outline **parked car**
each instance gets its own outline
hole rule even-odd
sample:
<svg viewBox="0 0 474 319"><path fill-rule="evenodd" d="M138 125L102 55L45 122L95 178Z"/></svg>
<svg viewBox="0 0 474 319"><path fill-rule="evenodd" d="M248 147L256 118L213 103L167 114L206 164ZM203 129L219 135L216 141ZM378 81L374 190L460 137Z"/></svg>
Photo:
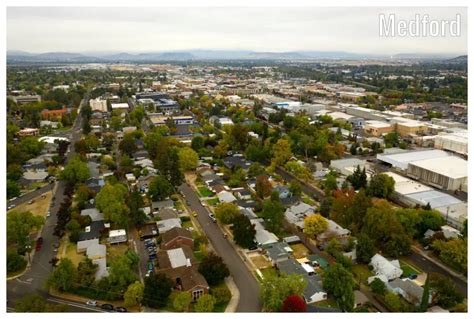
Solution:
<svg viewBox="0 0 474 319"><path fill-rule="evenodd" d="M209 217L215 224L217 220L216 219L213 213L209 213Z"/></svg>
<svg viewBox="0 0 474 319"><path fill-rule="evenodd" d="M42 194L44 195L41 195L41 198L44 199L46 198L46 195Z"/></svg>
<svg viewBox="0 0 474 319"><path fill-rule="evenodd" d="M154 266L152 262L148 262L147 265L147 267L148 271L153 270Z"/></svg>
<svg viewBox="0 0 474 319"><path fill-rule="evenodd" d="M41 237L40 236L37 240L37 244L40 244L40 246L43 242L43 238Z"/></svg>
<svg viewBox="0 0 474 319"><path fill-rule="evenodd" d="M117 307L114 309L118 312L127 312L127 309L124 307Z"/></svg>
<svg viewBox="0 0 474 319"><path fill-rule="evenodd" d="M34 200L30 200L30 202L29 200L27 204L32 204L36 201Z"/></svg>
<svg viewBox="0 0 474 319"><path fill-rule="evenodd" d="M193 217L197 217L198 215L199 214L195 211L193 211L192 215Z"/></svg>
<svg viewBox="0 0 474 319"><path fill-rule="evenodd" d="M108 310L110 311L114 310L114 306L110 304L102 304L101 307L103 310Z"/></svg>
<svg viewBox="0 0 474 319"><path fill-rule="evenodd" d="M14 204L12 204L8 206L7 209L9 210L14 208L17 206Z"/></svg>
<svg viewBox="0 0 474 319"><path fill-rule="evenodd" d="M97 306L97 301L95 300L88 300L86 303L87 305L92 306Z"/></svg>
<svg viewBox="0 0 474 319"><path fill-rule="evenodd" d="M50 217L51 216L51 212L49 210L46 215L46 217Z"/></svg>

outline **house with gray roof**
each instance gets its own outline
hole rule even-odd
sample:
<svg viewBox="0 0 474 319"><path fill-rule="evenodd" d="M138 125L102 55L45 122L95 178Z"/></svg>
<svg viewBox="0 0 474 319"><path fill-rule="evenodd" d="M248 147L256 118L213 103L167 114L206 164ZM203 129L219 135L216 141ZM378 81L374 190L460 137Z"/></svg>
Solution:
<svg viewBox="0 0 474 319"><path fill-rule="evenodd" d="M174 203L171 199L167 199L169 200L159 201L152 202L152 204L151 206L153 211L158 211L159 209L166 208L172 208L174 207Z"/></svg>
<svg viewBox="0 0 474 319"><path fill-rule="evenodd" d="M416 306L420 305L421 301L423 297L424 288L418 285L408 278L401 279L397 278L392 281L388 282L387 285L388 289L395 293L400 295L406 300L412 304L416 305ZM431 303L432 296L430 292L429 299L429 303Z"/></svg>
<svg viewBox="0 0 474 319"><path fill-rule="evenodd" d="M87 208L89 209L85 209L81 210L81 216L89 216L93 222L96 221L103 221L104 219L104 217L102 213L96 208Z"/></svg>
<svg viewBox="0 0 474 319"><path fill-rule="evenodd" d="M87 247L86 254L89 259L93 260L102 258L106 258L106 245L100 244L94 244Z"/></svg>
<svg viewBox="0 0 474 319"><path fill-rule="evenodd" d="M182 227L181 220L178 218L170 218L172 219L161 220L156 222L159 234L163 234L172 229L175 227L181 228Z"/></svg>
<svg viewBox="0 0 474 319"><path fill-rule="evenodd" d="M315 212L315 208L303 202L300 203L292 206L288 208L285 212L285 217L288 222L295 225L296 226L301 229L305 228L304 227L304 219L308 216L313 215Z"/></svg>
<svg viewBox="0 0 474 319"><path fill-rule="evenodd" d="M279 242L274 244L269 245L266 249L266 254L270 261L275 265L279 262L289 259L291 256L291 252L293 251L289 245L287 243L283 242Z"/></svg>

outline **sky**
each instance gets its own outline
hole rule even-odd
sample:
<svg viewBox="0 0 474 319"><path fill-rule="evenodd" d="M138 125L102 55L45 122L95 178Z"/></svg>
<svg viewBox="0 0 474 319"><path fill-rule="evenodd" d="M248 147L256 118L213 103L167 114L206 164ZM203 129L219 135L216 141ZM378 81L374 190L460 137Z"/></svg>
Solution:
<svg viewBox="0 0 474 319"><path fill-rule="evenodd" d="M266 7L238 8L224 7L175 8L153 7L132 8L55 7L7 7L7 49L38 53L47 52L151 52L194 49L249 50L269 52L299 51L303 50L320 51L343 51L357 53L384 54L389 55L401 53L467 54L467 8L360 8L339 7L335 8L290 8ZM461 16L461 36L428 37L380 37L379 32L379 14L395 14L396 21L403 19L414 19L416 14L428 14L430 19L455 19L457 13Z"/></svg>

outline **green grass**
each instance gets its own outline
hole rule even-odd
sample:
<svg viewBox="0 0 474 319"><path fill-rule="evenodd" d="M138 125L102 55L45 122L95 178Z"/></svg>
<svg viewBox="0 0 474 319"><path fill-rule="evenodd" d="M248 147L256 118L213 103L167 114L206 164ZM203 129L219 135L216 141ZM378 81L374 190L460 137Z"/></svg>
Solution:
<svg viewBox="0 0 474 319"><path fill-rule="evenodd" d="M276 276L278 275L278 271L276 269L269 267L271 268L260 269L262 270L260 270L264 278L273 277L271 276Z"/></svg>
<svg viewBox="0 0 474 319"><path fill-rule="evenodd" d="M194 229L193 224L191 221L186 221L182 223L182 228L186 228L186 229L190 227L193 227Z"/></svg>
<svg viewBox="0 0 474 319"><path fill-rule="evenodd" d="M411 276L409 275L415 274L417 275L421 273L416 269L407 263L402 261L400 261L400 266L403 271L403 276L406 277Z"/></svg>
<svg viewBox="0 0 474 319"><path fill-rule="evenodd" d="M312 304L313 306L327 308L338 308L338 306L335 300L331 299L326 299L328 300L323 300Z"/></svg>
<svg viewBox="0 0 474 319"><path fill-rule="evenodd" d="M368 278L374 275L372 272L372 271L369 270L367 265L359 264L354 264L352 267L352 271L354 275L356 282L359 282L359 279L361 283L366 283Z"/></svg>
<svg viewBox="0 0 474 319"><path fill-rule="evenodd" d="M201 196L202 197L209 197L213 195L214 195L213 192L206 187L199 187L198 189Z"/></svg>
<svg viewBox="0 0 474 319"><path fill-rule="evenodd" d="M217 198L212 198L214 199L210 199L206 201L210 206L217 206L215 205L219 204L219 199Z"/></svg>
<svg viewBox="0 0 474 319"><path fill-rule="evenodd" d="M204 256L202 252L200 251L194 251L194 255L197 261L200 262L203 260Z"/></svg>

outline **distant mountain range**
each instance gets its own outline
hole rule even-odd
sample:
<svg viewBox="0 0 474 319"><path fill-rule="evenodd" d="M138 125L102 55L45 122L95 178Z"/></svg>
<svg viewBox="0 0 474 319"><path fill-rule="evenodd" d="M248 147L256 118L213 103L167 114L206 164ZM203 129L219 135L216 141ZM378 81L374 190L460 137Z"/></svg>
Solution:
<svg viewBox="0 0 474 319"><path fill-rule="evenodd" d="M181 51L152 52L144 53L131 53L123 52L119 53L95 52L76 53L72 52L50 52L37 54L23 51L7 51L7 63L24 62L62 62L75 63L98 62L143 62L166 61L215 60L311 60L334 59L360 60L375 59L415 59L419 60L428 59L438 60L451 59L459 59L455 55L441 54L398 54L393 56L385 55L361 54L339 51L302 51L280 52L261 52L245 50L185 50Z"/></svg>

